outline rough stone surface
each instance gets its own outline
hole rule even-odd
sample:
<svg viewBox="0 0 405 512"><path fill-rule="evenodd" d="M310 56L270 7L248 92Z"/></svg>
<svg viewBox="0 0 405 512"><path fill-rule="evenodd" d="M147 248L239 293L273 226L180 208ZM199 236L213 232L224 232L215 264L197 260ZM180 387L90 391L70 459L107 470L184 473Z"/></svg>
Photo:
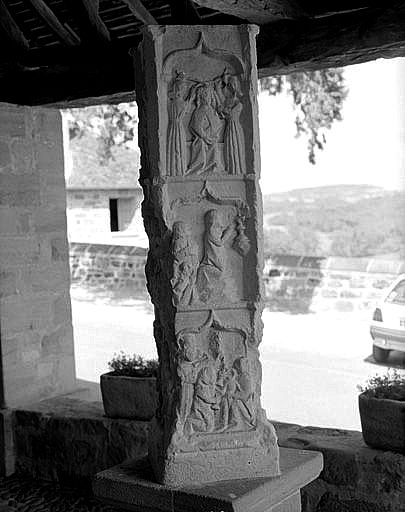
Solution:
<svg viewBox="0 0 405 512"><path fill-rule="evenodd" d="M263 255L261 226L262 210L259 180L260 169L258 141L257 82L255 55L256 28L252 26L151 26L144 30L144 39L136 63L136 86L139 109L139 140L142 154L140 180L144 193L142 211L150 248L146 267L147 283L155 309L154 332L160 360L159 383L159 404L150 439L149 455L157 481L172 486L248 477L271 476L279 473L278 450L275 432L260 405L261 369L258 349L262 334Z"/></svg>
<svg viewBox="0 0 405 512"><path fill-rule="evenodd" d="M14 476L0 479L0 512L119 512L116 508L99 503L92 495L89 489L83 488L78 489L74 488L62 487L53 483L48 483Z"/></svg>
<svg viewBox="0 0 405 512"><path fill-rule="evenodd" d="M222 482L178 488L158 484L154 482L152 469L146 458L128 462L100 473L96 477L93 484L95 495L108 502L140 512L146 509L165 512L188 512L192 509L196 512L300 512L299 488L318 476L322 468L322 456L318 453L301 450L282 449L280 455L281 475L277 477L249 479Z"/></svg>
<svg viewBox="0 0 405 512"><path fill-rule="evenodd" d="M139 457L146 454L149 423L107 419L103 415L101 403L90 403L75 399L60 398L38 403L32 407L28 417L24 414L14 418L14 435L17 440L16 463L17 469L32 477L39 477L58 482L68 482L89 481L97 471L101 471L132 457ZM279 423L275 423L280 446L299 449L320 451L324 458L324 468L318 479L301 489L303 512L328 512L332 510L350 512L405 512L405 467L402 455L370 448L365 445L361 432L327 429ZM79 454L92 454L83 459Z"/></svg>
<svg viewBox="0 0 405 512"><path fill-rule="evenodd" d="M100 384L103 400L103 404L106 415L111 418L119 418L143 420L149 420L154 416L157 404L156 379L153 377L143 377L118 376L113 374L113 371L100 376Z"/></svg>
<svg viewBox="0 0 405 512"><path fill-rule="evenodd" d="M149 422L122 420L113 420L105 417L101 402L91 402L65 397L59 397L40 402L22 410L14 410L14 429L16 470L20 473L43 479L64 482L88 482L97 472L130 458L142 456L146 454Z"/></svg>
<svg viewBox="0 0 405 512"><path fill-rule="evenodd" d="M74 367L73 338L70 303L62 299L68 296L70 283L66 226L65 200L52 201L52 192L57 189L65 195L61 118L59 112L51 109L43 110L0 104L0 150L2 154L0 172L0 324L2 378L0 403L3 407L16 406L67 391L74 386Z"/></svg>
<svg viewBox="0 0 405 512"><path fill-rule="evenodd" d="M391 452L373 449L366 445L360 432L318 428L276 423L280 446L286 447L320 451L324 458L324 469L319 478L305 487L302 491L303 512L405 512L405 456Z"/></svg>

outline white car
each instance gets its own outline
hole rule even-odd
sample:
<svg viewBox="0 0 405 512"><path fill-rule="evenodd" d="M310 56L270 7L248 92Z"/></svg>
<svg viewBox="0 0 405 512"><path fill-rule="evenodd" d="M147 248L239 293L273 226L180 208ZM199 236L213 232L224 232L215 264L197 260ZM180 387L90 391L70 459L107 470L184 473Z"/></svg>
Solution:
<svg viewBox="0 0 405 512"><path fill-rule="evenodd" d="M373 353L374 359L378 362L385 362L391 350L401 351L405 352L405 274L401 274L390 286L374 312L370 329L370 333L373 340Z"/></svg>

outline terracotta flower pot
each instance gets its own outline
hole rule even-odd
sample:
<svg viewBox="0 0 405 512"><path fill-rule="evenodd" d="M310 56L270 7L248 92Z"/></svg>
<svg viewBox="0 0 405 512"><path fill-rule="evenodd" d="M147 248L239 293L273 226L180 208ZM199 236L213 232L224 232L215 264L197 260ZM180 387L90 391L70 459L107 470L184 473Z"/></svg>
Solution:
<svg viewBox="0 0 405 512"><path fill-rule="evenodd" d="M100 384L104 409L106 416L113 418L133 419L142 420L149 420L154 416L157 404L156 377L134 377L114 375L113 371L100 376Z"/></svg>
<svg viewBox="0 0 405 512"><path fill-rule="evenodd" d="M359 395L359 406L363 437L365 442L370 446L376 448L405 454L405 402L383 398L376 398L372 396L367 392L364 392Z"/></svg>

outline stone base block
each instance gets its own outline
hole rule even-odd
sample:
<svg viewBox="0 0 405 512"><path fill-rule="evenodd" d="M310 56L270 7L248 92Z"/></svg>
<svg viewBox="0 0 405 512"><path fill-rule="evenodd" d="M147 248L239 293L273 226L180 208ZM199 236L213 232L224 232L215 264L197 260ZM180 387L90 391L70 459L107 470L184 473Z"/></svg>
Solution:
<svg viewBox="0 0 405 512"><path fill-rule="evenodd" d="M268 452L261 448L254 449L250 448L237 448L225 450L211 450L204 452L176 453L164 464L158 468L153 468L156 480L168 486L175 487L185 487L191 485L195 482L206 483L237 479L268 478L279 473L279 462L277 456L271 456Z"/></svg>
<svg viewBox="0 0 405 512"><path fill-rule="evenodd" d="M0 412L0 476L8 476L14 473L15 467L15 451L14 446L13 423L12 410L8 409L1 409Z"/></svg>
<svg viewBox="0 0 405 512"><path fill-rule="evenodd" d="M173 488L156 483L148 459L133 460L97 474L93 483L93 489L96 496L104 502L123 509L138 512L214 512L297 512L301 510L299 490L317 477L322 469L322 454L315 452L290 449L280 449L280 457L281 475L276 477L226 481L198 486L179 488Z"/></svg>

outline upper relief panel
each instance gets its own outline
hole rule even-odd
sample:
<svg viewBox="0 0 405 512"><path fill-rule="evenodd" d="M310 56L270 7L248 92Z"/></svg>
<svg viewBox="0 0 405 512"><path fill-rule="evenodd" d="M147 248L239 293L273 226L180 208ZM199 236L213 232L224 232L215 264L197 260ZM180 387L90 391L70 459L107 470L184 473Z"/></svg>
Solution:
<svg viewBox="0 0 405 512"><path fill-rule="evenodd" d="M229 177L240 177L254 172L252 130L246 133L245 126L251 127L252 112L251 97L247 78L248 72L244 67L241 58L244 48L227 48L227 37L219 38L215 41L210 40L210 26L184 33L184 41L193 42L190 46L167 52L163 60L162 74L165 103L161 108L166 110L165 120L166 146L163 157L165 162L164 175L180 179L202 180Z"/></svg>

